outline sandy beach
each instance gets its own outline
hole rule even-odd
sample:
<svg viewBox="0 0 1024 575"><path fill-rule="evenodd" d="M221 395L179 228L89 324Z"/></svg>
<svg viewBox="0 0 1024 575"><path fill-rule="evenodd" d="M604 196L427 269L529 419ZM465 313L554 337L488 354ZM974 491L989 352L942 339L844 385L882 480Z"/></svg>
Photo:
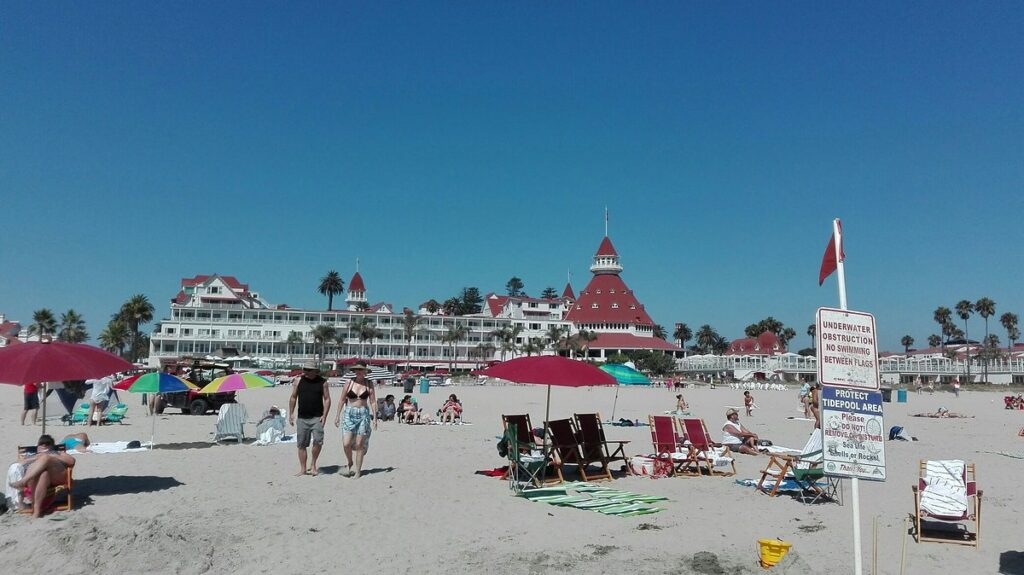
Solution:
<svg viewBox="0 0 1024 575"><path fill-rule="evenodd" d="M474 473L504 464L495 451L501 413L529 413L537 426L544 418L545 387L512 385L435 388L419 402L430 413L453 391L465 402L467 426L412 426L384 422L373 436L362 479L354 480L336 474L344 460L338 431L331 425L317 477L293 477L298 468L295 445L214 445L211 441L216 416L161 415L156 424L157 449L144 453L79 454L75 471L75 509L36 520L9 512L0 518L0 549L17 561L17 573L304 573L341 570L358 573L613 573L756 573L756 539L780 538L793 543L793 563L779 573L852 573L852 526L849 483L844 483L846 504L807 504L788 496L771 498L735 483L735 479L757 479L767 457L737 456L737 477L618 478L613 487L667 498L658 514L628 518L537 503L512 496L505 481ZM919 459L962 459L976 464L979 484L984 491L981 548L907 541L905 573L1024 573L1024 538L1017 523L1024 500L1019 487L1024 460L991 452L1024 453L1024 412L1003 410L1002 393L969 391L960 394L910 395L908 403L886 403L885 426L904 425L920 442L887 442L888 479L885 483L861 482L865 573L871 573L873 520L878 518L878 573L897 574ZM754 391L759 409L742 423L774 444L800 448L813 423L785 418L799 415L795 391ZM583 388L552 391L552 418L597 411L610 418L616 389ZM674 393L663 388L621 388L614 416L643 421L674 406ZM35 443L41 428L19 425L21 388L0 385L0 425L13 461L16 445ZM727 405L742 405L740 390L691 388L683 390L696 415L704 418L717 439ZM87 430L94 442L149 440L151 423L136 396L121 395L130 408L125 423ZM238 393L252 420L273 403L286 407L289 389L280 387ZM649 428L605 428L609 439L631 440L629 455L651 452ZM940 405L976 418L947 420L912 418L907 414L936 410ZM51 396L49 430L57 439L84 426L66 427L53 417L61 407Z"/></svg>

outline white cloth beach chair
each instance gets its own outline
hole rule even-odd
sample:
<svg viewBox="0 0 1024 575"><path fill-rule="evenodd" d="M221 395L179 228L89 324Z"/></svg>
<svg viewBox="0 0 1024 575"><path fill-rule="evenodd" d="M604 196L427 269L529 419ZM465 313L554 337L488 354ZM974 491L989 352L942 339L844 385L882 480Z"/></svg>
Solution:
<svg viewBox="0 0 1024 575"><path fill-rule="evenodd" d="M244 431L243 427L248 417L246 409L244 405L237 403L228 403L221 406L218 412L218 419L216 424L214 441L217 442L229 437L233 437L240 443L244 438Z"/></svg>

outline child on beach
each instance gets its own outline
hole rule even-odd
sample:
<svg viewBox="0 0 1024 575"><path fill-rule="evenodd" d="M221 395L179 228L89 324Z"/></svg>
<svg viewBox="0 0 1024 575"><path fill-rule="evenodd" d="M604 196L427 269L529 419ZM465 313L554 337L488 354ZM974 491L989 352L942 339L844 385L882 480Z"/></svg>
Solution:
<svg viewBox="0 0 1024 575"><path fill-rule="evenodd" d="M754 406L754 399L750 391L744 391L744 405L747 417L752 417L752 410Z"/></svg>

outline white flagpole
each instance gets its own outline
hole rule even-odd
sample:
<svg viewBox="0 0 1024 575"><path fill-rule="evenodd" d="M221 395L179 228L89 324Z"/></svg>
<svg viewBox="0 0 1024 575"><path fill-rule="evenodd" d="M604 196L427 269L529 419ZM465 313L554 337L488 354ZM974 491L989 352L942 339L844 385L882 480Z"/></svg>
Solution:
<svg viewBox="0 0 1024 575"><path fill-rule="evenodd" d="M851 480L854 546L854 575L862 575L861 539L859 495L859 479L854 476ZM847 296L846 292L844 263L842 258L843 248L840 221L837 217L833 222L835 256L837 264L837 280L840 308L847 311Z"/></svg>

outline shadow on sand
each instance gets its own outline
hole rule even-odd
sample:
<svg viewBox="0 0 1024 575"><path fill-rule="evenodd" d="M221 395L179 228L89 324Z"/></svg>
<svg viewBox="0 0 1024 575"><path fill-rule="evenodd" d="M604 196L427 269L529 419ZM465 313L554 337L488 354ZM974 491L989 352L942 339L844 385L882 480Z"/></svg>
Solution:
<svg viewBox="0 0 1024 575"><path fill-rule="evenodd" d="M999 575L1024 575L1024 552L1020 551L1007 551L1000 554L999 567Z"/></svg>
<svg viewBox="0 0 1024 575"><path fill-rule="evenodd" d="M329 466L320 466L319 468L320 474L324 474L328 475L337 474L343 469L347 469L347 466L335 465L331 465ZM389 473L395 470L396 468L388 466L390 467L378 468L371 468L363 469L361 473L363 476L383 473Z"/></svg>
<svg viewBox="0 0 1024 575"><path fill-rule="evenodd" d="M148 493L170 489L185 484L172 477L150 476L137 476L115 475L117 476L95 477L76 479L74 483L74 490L76 506L92 504L94 496L106 496L128 494Z"/></svg>

